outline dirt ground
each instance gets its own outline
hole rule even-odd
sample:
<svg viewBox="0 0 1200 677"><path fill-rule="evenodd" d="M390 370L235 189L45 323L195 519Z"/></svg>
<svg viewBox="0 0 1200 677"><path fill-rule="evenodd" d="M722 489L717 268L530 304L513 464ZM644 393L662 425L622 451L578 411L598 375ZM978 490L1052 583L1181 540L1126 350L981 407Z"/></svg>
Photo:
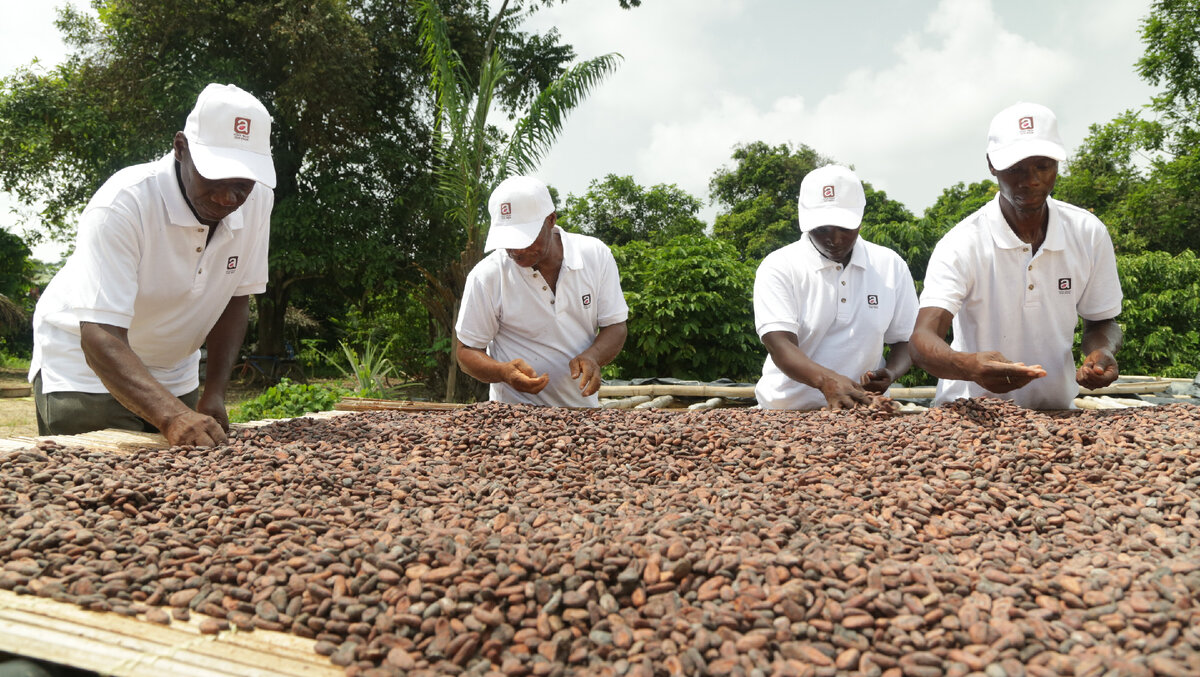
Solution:
<svg viewBox="0 0 1200 677"><path fill-rule="evenodd" d="M0 397L0 437L25 436L32 436L37 434L35 408L32 396L26 397ZM29 386L24 371L11 369L0 368L0 388Z"/></svg>

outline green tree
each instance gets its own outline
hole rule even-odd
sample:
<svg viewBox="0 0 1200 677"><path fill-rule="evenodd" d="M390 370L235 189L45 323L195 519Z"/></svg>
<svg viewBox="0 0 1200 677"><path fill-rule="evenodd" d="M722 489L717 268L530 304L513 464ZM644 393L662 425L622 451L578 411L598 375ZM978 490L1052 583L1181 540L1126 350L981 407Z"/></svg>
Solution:
<svg viewBox="0 0 1200 677"><path fill-rule="evenodd" d="M636 240L659 242L681 235L703 235L705 224L697 216L701 206L701 201L675 185L658 184L649 188L641 187L632 177L609 174L602 180L593 180L583 196L568 195L565 205L559 212L559 224L566 229L596 237L610 245L623 245Z"/></svg>
<svg viewBox="0 0 1200 677"><path fill-rule="evenodd" d="M31 257L32 253L20 237L0 228L0 259L3 263L0 267L0 295L4 295L15 304L24 305L27 300L35 271L35 263Z"/></svg>
<svg viewBox="0 0 1200 677"><path fill-rule="evenodd" d="M760 260L772 251L797 239L799 235L797 220L797 202L800 183L807 172L834 161L806 145L797 148L785 144L771 146L760 140L752 143L736 146L732 155L735 164L733 168L722 167L715 172L709 184L711 202L723 208L714 220L714 237L730 243L749 259Z"/></svg>
<svg viewBox="0 0 1200 677"><path fill-rule="evenodd" d="M1140 75L1149 82L1163 87L1163 91L1153 99L1153 108L1178 123L1176 143L1193 146L1199 131L1195 126L1200 117L1200 3L1196 0L1155 0L1149 15L1142 21L1142 38L1147 50L1137 64Z"/></svg>
<svg viewBox="0 0 1200 677"><path fill-rule="evenodd" d="M1109 227L1117 248L1128 252L1149 249L1177 252L1200 249L1200 230L1194 226L1200 219L1200 67L1200 0L1157 0L1142 23L1142 38L1147 49L1137 65L1140 76L1162 89L1142 111L1127 111L1108 124L1091 126L1088 138L1068 163L1055 193L1066 200L1095 211Z"/></svg>
<svg viewBox="0 0 1200 677"><path fill-rule="evenodd" d="M407 238L380 227L399 202L419 202L410 171L395 168L419 165L421 150L428 147L419 121L415 50L402 48L404 24L390 34L371 26L367 10L385 5L328 0L251 0L234 4L172 3L161 0L115 0L101 4L97 21L67 7L58 23L76 51L45 76L23 69L5 79L0 97L0 181L27 203L40 199L46 203L46 226L63 239L70 237L71 217L106 178L121 167L162 156L206 82L235 82L260 98L273 116L272 149L278 176L268 291L258 299L260 352L280 352L284 314L290 297L302 283L371 280L371 273L395 269L401 249L387 245ZM362 241L375 241L378 246L363 249Z"/></svg>
<svg viewBox="0 0 1200 677"><path fill-rule="evenodd" d="M752 297L755 271L753 265L742 260L736 247L727 242L698 235L682 235L658 245L641 239L613 249L622 278L622 285L629 308L629 340L613 365L621 378L661 376L711 381L722 377L755 382L766 355L754 330Z"/></svg>
<svg viewBox="0 0 1200 677"><path fill-rule="evenodd" d="M948 230L992 199L996 191L996 185L988 180L968 185L961 182L944 190L932 206L927 208L920 219L911 218L907 220L871 221L865 218L861 236L870 241L895 250L907 263L919 290L922 286L929 259L936 244ZM868 197L868 210L872 198Z"/></svg>
<svg viewBox="0 0 1200 677"><path fill-rule="evenodd" d="M31 252L20 237L5 230L0 228L0 271L0 352L8 348L6 337L23 337L28 333L29 319L34 301L30 294L30 290L35 272L35 264L31 258Z"/></svg>
<svg viewBox="0 0 1200 677"><path fill-rule="evenodd" d="M260 97L274 118L272 146L278 176L268 290L256 299L258 352L281 352L286 309L293 302L320 308L324 317L335 316L379 290L394 289L393 298L408 298L399 290L420 280L412 262L444 258L455 239L433 201L433 115L416 13L410 0L248 0L236 3L176 3L163 0L109 0L98 3L98 20L67 7L58 24L73 52L62 65L43 75L22 68L0 82L0 184L26 203L45 203L43 228L63 240L71 238L72 217L106 178L120 168L165 154L202 86L211 81L236 83ZM526 105L574 56L553 31L536 37L517 30L522 18L511 11L496 25L490 21L488 0L443 0L448 33L466 70L474 72L484 59L484 38L490 35L510 49L516 73L497 96L506 106ZM546 3L532 0L518 4L528 12Z"/></svg>
<svg viewBox="0 0 1200 677"><path fill-rule="evenodd" d="M530 103L506 140L487 122L500 88L515 75L494 38L499 27L514 11L506 0L493 17L477 74L469 71L451 42L445 16L433 0L415 0L420 23L420 36L436 102L435 131L436 183L440 208L444 212L447 229L455 238L457 256L434 265L421 267L426 282L421 299L434 323L453 345L454 325L467 274L482 257L487 225L486 201L494 185L508 176L530 172L554 143L566 116L602 79L615 70L620 55L610 54L578 63L549 83ZM458 382L461 372L451 348L446 357L445 399L459 399Z"/></svg>
<svg viewBox="0 0 1200 677"><path fill-rule="evenodd" d="M809 171L834 162L806 145L795 148L789 145L770 146L762 141L736 147L733 156L735 167L718 169L709 183L711 200L726 208L715 219L714 236L732 243L749 259L760 260L772 251L795 241L800 236L797 211L800 185ZM864 180L866 202L863 225L905 224L914 220L912 213L900 203L887 197L884 191L876 190Z"/></svg>

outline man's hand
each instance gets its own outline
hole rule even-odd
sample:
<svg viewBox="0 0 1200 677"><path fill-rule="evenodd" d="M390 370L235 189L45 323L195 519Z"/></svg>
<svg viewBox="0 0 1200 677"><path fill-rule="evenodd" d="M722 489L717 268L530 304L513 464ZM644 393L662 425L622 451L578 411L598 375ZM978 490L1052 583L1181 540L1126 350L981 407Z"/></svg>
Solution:
<svg viewBox="0 0 1200 677"><path fill-rule="evenodd" d="M601 384L601 368L595 359L581 354L572 359L569 364L572 379L578 379L581 392L583 396L588 397L597 392Z"/></svg>
<svg viewBox="0 0 1200 677"><path fill-rule="evenodd" d="M825 376L820 389L826 400L828 408L832 410L850 409L862 404L871 404L871 397L864 389L850 379L835 372Z"/></svg>
<svg viewBox="0 0 1200 677"><path fill-rule="evenodd" d="M162 431L171 445L176 446L188 446L207 447L227 443L227 437L220 424L212 417L189 409L184 412L169 418Z"/></svg>
<svg viewBox="0 0 1200 677"><path fill-rule="evenodd" d="M1118 365L1112 353L1105 349L1098 349L1091 352L1085 359L1081 367L1077 370L1076 381L1080 386L1091 389L1106 387L1115 381L1119 375Z"/></svg>
<svg viewBox="0 0 1200 677"><path fill-rule="evenodd" d="M533 368L522 359L518 358L505 363L504 382L518 391L533 394L539 393L550 382L548 373L539 376Z"/></svg>
<svg viewBox="0 0 1200 677"><path fill-rule="evenodd" d="M972 380L989 391L996 393L1006 393L1023 387L1034 380L1046 376L1046 370L1039 365L1029 365L1011 362L1000 353L995 351L974 353L975 363Z"/></svg>
<svg viewBox="0 0 1200 677"><path fill-rule="evenodd" d="M211 392L207 388L197 404L197 411L214 419L227 434L230 429L228 414L224 402L223 397Z"/></svg>
<svg viewBox="0 0 1200 677"><path fill-rule="evenodd" d="M866 391L877 393L882 393L886 391L894 381L894 377L890 370L886 368L866 372L860 379L860 383Z"/></svg>

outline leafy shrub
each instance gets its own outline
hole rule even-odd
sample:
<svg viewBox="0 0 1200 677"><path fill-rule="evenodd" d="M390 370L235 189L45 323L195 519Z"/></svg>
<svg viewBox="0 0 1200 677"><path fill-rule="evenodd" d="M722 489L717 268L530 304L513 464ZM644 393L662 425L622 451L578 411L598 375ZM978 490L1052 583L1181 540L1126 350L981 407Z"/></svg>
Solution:
<svg viewBox="0 0 1200 677"><path fill-rule="evenodd" d="M752 264L740 260L738 250L727 242L694 235L676 237L659 246L638 240L614 249L629 310L629 340L612 365L622 378L671 377L709 381L722 377L753 382L760 371L766 353L754 331L752 294L755 270Z"/></svg>
<svg viewBox="0 0 1200 677"><path fill-rule="evenodd" d="M1188 249L1177 255L1161 251L1152 251L1139 254L1118 256L1118 269L1125 298L1121 315L1117 318L1124 331L1124 345L1116 357L1122 373L1172 377L1193 377L1200 368L1200 334L1196 329L1200 311L1200 260Z"/></svg>
<svg viewBox="0 0 1200 677"><path fill-rule="evenodd" d="M230 410L230 420L234 422L298 417L310 412L325 411L332 409L335 403L350 393L347 389L336 386L320 384L308 385L296 383L284 378L280 383L270 388L261 395Z"/></svg>
<svg viewBox="0 0 1200 677"><path fill-rule="evenodd" d="M28 370L30 365L30 359L27 351L22 355L20 349L12 345L2 336L0 336L0 367L7 369L20 370Z"/></svg>
<svg viewBox="0 0 1200 677"><path fill-rule="evenodd" d="M356 384L355 394L362 397L383 397L388 378L395 375L395 367L386 355L391 345L391 340L381 346L368 339L360 352L343 341L339 343L349 367L343 367L337 359L327 356L328 361L336 367L345 377L353 379Z"/></svg>

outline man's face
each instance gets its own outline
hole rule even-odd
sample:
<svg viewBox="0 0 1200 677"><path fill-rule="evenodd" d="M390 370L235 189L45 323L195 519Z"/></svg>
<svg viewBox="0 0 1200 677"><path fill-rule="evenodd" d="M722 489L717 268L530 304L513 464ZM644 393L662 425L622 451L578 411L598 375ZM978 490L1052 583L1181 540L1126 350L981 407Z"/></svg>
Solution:
<svg viewBox="0 0 1200 677"><path fill-rule="evenodd" d="M508 256L520 267L531 268L544 261L551 251L554 224L556 214L552 213L544 220L542 228L538 236L531 245L522 249L510 249L506 250Z"/></svg>
<svg viewBox="0 0 1200 677"><path fill-rule="evenodd" d="M814 246L822 256L830 260L835 261L844 265L848 263L859 235L858 229L848 229L835 226L822 226L811 230L808 234Z"/></svg>
<svg viewBox="0 0 1200 677"><path fill-rule="evenodd" d="M989 166L998 183L1000 196L1019 211L1041 210L1056 183L1058 162L1052 158L1041 156L1034 156L1022 160L1003 170L997 170Z"/></svg>
<svg viewBox="0 0 1200 677"><path fill-rule="evenodd" d="M209 221L214 222L219 221L238 209L247 200L255 185L255 181L251 179L232 179L210 180L201 175L192 161L186 138L180 133L176 138L174 149L175 157L179 162L181 183L188 200L199 219L203 222Z"/></svg>

